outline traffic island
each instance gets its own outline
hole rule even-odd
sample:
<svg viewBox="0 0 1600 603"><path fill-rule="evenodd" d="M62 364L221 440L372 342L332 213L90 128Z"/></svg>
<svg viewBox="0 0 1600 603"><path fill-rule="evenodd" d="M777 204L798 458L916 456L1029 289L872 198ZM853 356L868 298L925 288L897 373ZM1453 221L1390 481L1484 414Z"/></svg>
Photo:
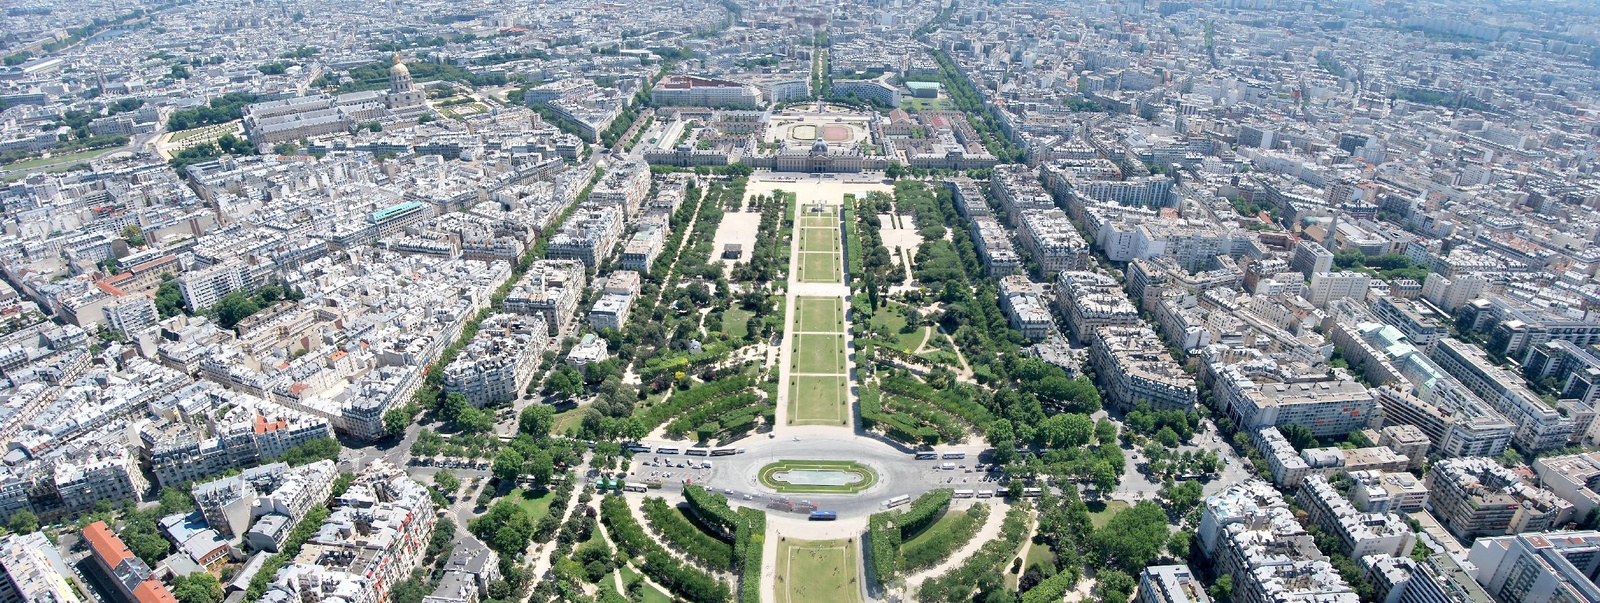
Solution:
<svg viewBox="0 0 1600 603"><path fill-rule="evenodd" d="M871 488L879 480L876 472L866 466L850 461L827 461L783 460L764 466L757 477L762 485L779 493L792 494L855 494Z"/></svg>

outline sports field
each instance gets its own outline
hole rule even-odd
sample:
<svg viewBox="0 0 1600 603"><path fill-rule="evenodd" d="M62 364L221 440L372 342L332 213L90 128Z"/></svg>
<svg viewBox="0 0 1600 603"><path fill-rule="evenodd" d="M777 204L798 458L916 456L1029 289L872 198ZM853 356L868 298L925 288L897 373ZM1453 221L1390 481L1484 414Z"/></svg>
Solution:
<svg viewBox="0 0 1600 603"><path fill-rule="evenodd" d="M861 600L858 579L859 574L855 543L851 540L809 541L785 539L778 546L775 600L779 603L841 602L857 602Z"/></svg>

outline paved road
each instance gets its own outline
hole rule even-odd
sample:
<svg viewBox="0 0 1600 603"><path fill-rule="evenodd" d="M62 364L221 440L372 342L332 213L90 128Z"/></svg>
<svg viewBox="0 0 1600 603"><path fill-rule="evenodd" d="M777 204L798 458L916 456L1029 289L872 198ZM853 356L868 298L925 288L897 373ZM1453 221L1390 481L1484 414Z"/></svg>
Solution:
<svg viewBox="0 0 1600 603"><path fill-rule="evenodd" d="M723 492L733 491L729 498L740 504L763 509L769 497L780 496L774 491L759 484L757 474L763 466L781 460L848 460L866 465L878 474L878 482L866 491L854 495L798 494L782 495L789 498L815 502L823 509L837 511L842 518L862 516L882 510L882 502L898 495L916 496L936 487L981 490L1003 488L1000 484L983 480L982 472L944 471L936 468L946 462L972 467L980 447L950 448L968 453L967 459L944 461L915 461L909 451L876 439L863 437L836 428L803 430L792 428L777 438L750 438L736 445L747 452L735 455L709 458L645 453L635 455L629 478L633 480L663 479L665 492L680 492L685 478ZM713 466L710 470L646 465L657 458L683 464L711 462ZM683 443L669 443L672 447L684 448ZM661 474L669 472L672 476L662 479Z"/></svg>
<svg viewBox="0 0 1600 603"><path fill-rule="evenodd" d="M1245 469L1241 458L1236 455L1231 445L1221 439L1214 424L1208 419L1203 421L1204 432L1196 435L1192 439L1193 444L1184 444L1172 450L1176 453L1213 451L1225 462L1219 475L1203 482L1203 493L1208 496L1219 492L1229 486L1250 479L1253 475ZM1116 492L1111 498L1132 502L1155 499L1163 485L1158 481L1151 481L1149 476L1141 472L1141 467L1148 461L1140 450L1125 450L1127 467ZM1109 417L1119 428L1123 427L1119 417ZM1105 412L1096 413L1096 418L1105 418Z"/></svg>

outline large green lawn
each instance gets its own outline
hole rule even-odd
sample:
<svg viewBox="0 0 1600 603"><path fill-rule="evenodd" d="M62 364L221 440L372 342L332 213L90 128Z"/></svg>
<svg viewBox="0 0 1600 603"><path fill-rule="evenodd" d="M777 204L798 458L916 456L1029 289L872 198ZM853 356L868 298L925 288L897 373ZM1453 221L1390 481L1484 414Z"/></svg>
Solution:
<svg viewBox="0 0 1600 603"><path fill-rule="evenodd" d="M823 333L843 333L842 299L830 297L797 297L797 321L796 330L800 332Z"/></svg>
<svg viewBox="0 0 1600 603"><path fill-rule="evenodd" d="M535 523L550 512L553 497L549 491L535 492L518 488L508 493L504 500L509 500L519 505L530 513Z"/></svg>
<svg viewBox="0 0 1600 603"><path fill-rule="evenodd" d="M1090 508L1091 522L1094 528L1099 529L1108 523L1113 516L1130 507L1127 503L1116 500L1106 502L1102 501L1091 502L1086 505Z"/></svg>
<svg viewBox="0 0 1600 603"><path fill-rule="evenodd" d="M793 425L846 425L848 420L847 395L847 378L843 376L797 376L791 378L790 391L788 403L788 424Z"/></svg>
<svg viewBox="0 0 1600 603"><path fill-rule="evenodd" d="M644 586L640 600L643 603L672 603L672 598L653 586L647 583ZM639 575L629 565L622 565L619 569L623 583L621 587L625 593L626 585Z"/></svg>
<svg viewBox="0 0 1600 603"><path fill-rule="evenodd" d="M839 230L835 228L803 228L799 251L806 252L836 252L840 250Z"/></svg>
<svg viewBox="0 0 1600 603"><path fill-rule="evenodd" d="M730 308L723 313L723 331L735 339L742 339L748 335L748 320L754 316L753 312L739 308Z"/></svg>
<svg viewBox="0 0 1600 603"><path fill-rule="evenodd" d="M943 97L932 99L909 97L902 97L902 108L909 112L913 112L925 110L934 111L954 110L953 105L947 97Z"/></svg>
<svg viewBox="0 0 1600 603"><path fill-rule="evenodd" d="M174 144L184 142L197 137L208 136L212 138L219 138L224 134L232 132L238 129L238 121L204 126L172 133L167 141Z"/></svg>
<svg viewBox="0 0 1600 603"><path fill-rule="evenodd" d="M844 374L846 358L844 336L825 334L802 334L794 336L792 356L793 361L792 372L806 374Z"/></svg>
<svg viewBox="0 0 1600 603"><path fill-rule="evenodd" d="M802 252L800 260L800 281L810 283L836 283L842 281L841 268L842 257L836 252L825 252L821 253L809 252Z"/></svg>
<svg viewBox="0 0 1600 603"><path fill-rule="evenodd" d="M870 321L875 330L885 330L895 335L898 344L897 348L903 352L911 353L921 345L928 327L914 330L907 333L900 332L908 324L904 313L909 309L899 303L891 303L890 305L875 312Z"/></svg>
<svg viewBox="0 0 1600 603"><path fill-rule="evenodd" d="M3 165L0 169L11 171L24 170L61 164L68 164L90 160L117 151L126 150L126 147L107 147L109 148L98 149L65 155L58 155L50 157L25 160Z"/></svg>
<svg viewBox="0 0 1600 603"><path fill-rule="evenodd" d="M786 539L779 543L776 572L775 599L778 603L843 603L860 601L859 574L855 543L849 540L819 541L806 541Z"/></svg>
<svg viewBox="0 0 1600 603"><path fill-rule="evenodd" d="M554 417L554 423L551 434L567 434L569 430L579 428L585 411L584 407L577 407L572 409L559 413Z"/></svg>

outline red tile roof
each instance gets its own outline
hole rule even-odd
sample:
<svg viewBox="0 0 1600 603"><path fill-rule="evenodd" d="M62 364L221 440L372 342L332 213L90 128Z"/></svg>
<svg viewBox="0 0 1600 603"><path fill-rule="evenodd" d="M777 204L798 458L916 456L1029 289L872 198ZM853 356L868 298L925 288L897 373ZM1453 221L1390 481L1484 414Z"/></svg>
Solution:
<svg viewBox="0 0 1600 603"><path fill-rule="evenodd" d="M102 560L107 567L115 567L124 560L134 556L128 548L109 528L103 521L97 521L84 528L82 532L83 536L89 543L94 554Z"/></svg>
<svg viewBox="0 0 1600 603"><path fill-rule="evenodd" d="M134 598L137 603L177 603L177 601L164 585L159 581L152 578L144 581L133 592Z"/></svg>

